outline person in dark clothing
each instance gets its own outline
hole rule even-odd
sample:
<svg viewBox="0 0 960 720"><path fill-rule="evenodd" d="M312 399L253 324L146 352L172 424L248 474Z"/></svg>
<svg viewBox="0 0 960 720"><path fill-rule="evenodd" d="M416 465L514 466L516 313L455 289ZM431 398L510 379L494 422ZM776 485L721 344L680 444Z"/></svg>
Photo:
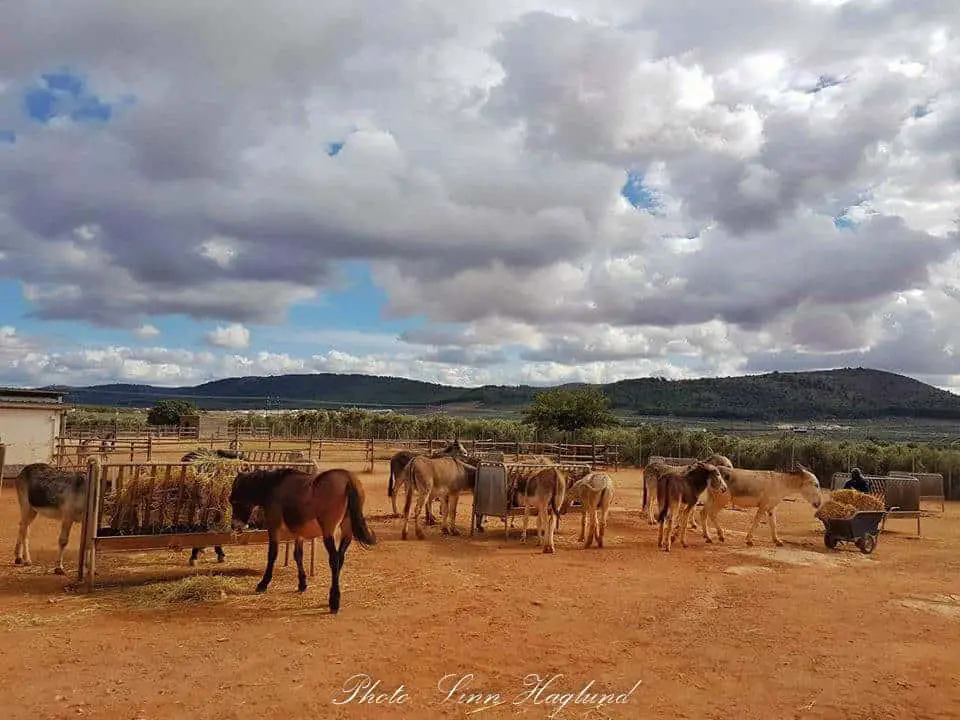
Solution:
<svg viewBox="0 0 960 720"><path fill-rule="evenodd" d="M844 484L844 489L854 489L863 493L870 493L869 485L863 477L861 470L858 468L853 468L851 471L851 478Z"/></svg>

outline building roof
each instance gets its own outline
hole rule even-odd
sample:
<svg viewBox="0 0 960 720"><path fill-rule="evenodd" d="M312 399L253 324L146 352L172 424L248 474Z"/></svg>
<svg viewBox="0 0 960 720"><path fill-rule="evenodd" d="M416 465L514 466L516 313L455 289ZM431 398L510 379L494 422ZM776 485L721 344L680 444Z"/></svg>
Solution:
<svg viewBox="0 0 960 720"><path fill-rule="evenodd" d="M27 401L45 401L61 402L65 392L54 390L47 390L20 388L0 387L0 401L8 401L14 398L18 398Z"/></svg>

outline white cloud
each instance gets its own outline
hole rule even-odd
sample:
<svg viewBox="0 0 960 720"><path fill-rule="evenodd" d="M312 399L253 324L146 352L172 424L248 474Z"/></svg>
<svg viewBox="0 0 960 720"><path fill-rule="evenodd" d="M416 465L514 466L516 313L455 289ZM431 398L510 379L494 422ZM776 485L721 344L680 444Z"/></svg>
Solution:
<svg viewBox="0 0 960 720"><path fill-rule="evenodd" d="M129 349L95 348L82 357L67 347L36 344L2 352L20 374L31 361L54 376L90 373L155 374L162 379L287 367L341 367L438 379L518 381L656 373L669 376L834 365L853 360L950 384L960 373L955 322L960 274L956 228L960 190L960 40L951 3L916 0L905 23L902 3L735 0L726 3L571 0L561 12L542 0L459 7L438 0L304 4L293 0L252 4L241 17L185 0L153 6L89 0L51 14L33 0L8 0L4 20L19 31L0 46L0 130L16 132L16 143L0 142L0 277L18 279L39 317L128 329L144 340L152 317L181 314L213 326L206 342L231 351L250 349L248 325L259 324L279 344L288 309L339 286L341 260L365 260L388 297L386 315L426 319L405 340L324 335L324 353L294 358L279 354L145 360ZM106 125L59 120L44 128L23 117L23 92L47 70L73 67L114 113ZM644 174L658 213L639 213L618 196L628 169ZM841 214L855 229L833 227Z"/></svg>
<svg viewBox="0 0 960 720"><path fill-rule="evenodd" d="M157 337L161 334L160 330L153 325L147 323L142 325L133 332L139 339L151 339Z"/></svg>
<svg viewBox="0 0 960 720"><path fill-rule="evenodd" d="M216 329L205 334L205 339L208 344L217 347L233 349L242 349L248 347L250 342L250 332L244 325L237 323L233 323L225 326L217 326Z"/></svg>

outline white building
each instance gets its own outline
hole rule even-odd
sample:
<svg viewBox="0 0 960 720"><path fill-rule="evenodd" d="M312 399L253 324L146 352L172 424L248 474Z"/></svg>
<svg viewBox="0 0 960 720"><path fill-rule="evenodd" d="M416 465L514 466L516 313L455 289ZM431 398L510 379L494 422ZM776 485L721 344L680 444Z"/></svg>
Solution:
<svg viewBox="0 0 960 720"><path fill-rule="evenodd" d="M63 392L12 388L0 388L0 441L6 448L3 477L15 476L24 465L37 462L53 462L57 438L61 435L68 406L63 404Z"/></svg>

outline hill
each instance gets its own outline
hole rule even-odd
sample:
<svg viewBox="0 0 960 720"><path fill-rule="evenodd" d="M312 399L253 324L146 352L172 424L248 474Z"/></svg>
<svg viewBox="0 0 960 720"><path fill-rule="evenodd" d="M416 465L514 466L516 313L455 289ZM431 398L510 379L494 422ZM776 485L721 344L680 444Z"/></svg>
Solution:
<svg viewBox="0 0 960 720"><path fill-rule="evenodd" d="M960 397L895 373L861 368L674 381L657 378L630 379L601 386L619 415L691 417L736 420L798 420L908 418L934 420L960 419ZM439 404L471 405L485 412L510 411L528 403L541 388L526 386L486 386L478 388L461 388L400 378L347 374L297 374L281 376L230 378L188 387L162 388L145 385L117 384L59 389L66 392L66 402L85 405L149 407L158 399L175 397L193 400L201 409L311 409L344 407L390 408L402 412L419 412Z"/></svg>

